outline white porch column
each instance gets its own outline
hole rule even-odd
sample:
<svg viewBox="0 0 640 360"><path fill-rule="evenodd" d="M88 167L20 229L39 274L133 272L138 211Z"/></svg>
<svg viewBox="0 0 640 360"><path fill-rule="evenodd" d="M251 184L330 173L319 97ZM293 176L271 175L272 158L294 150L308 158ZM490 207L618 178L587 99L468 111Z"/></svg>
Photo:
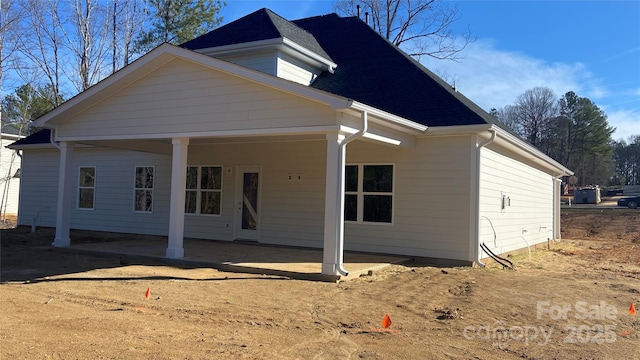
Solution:
<svg viewBox="0 0 640 360"><path fill-rule="evenodd" d="M322 274L329 275L340 275L337 269L338 261L343 257L342 249L338 249L338 239L343 236L343 220L342 216L344 204L344 197L342 189L344 176L344 164L341 160L343 155L340 150L340 145L343 139L342 135L337 133L333 134L327 134L327 146L325 200L324 237L323 253Z"/></svg>
<svg viewBox="0 0 640 360"><path fill-rule="evenodd" d="M186 177L187 159L189 138L174 138L172 141L173 146L171 179L169 223L168 246L166 253L166 257L171 258L182 258L184 254L183 240L184 234L184 218L185 214L184 210L185 202Z"/></svg>
<svg viewBox="0 0 640 360"><path fill-rule="evenodd" d="M74 169L73 164L75 143L62 141L59 146L60 150L59 177L58 184L58 194L56 220L56 234L52 245L58 247L65 247L70 245L70 213L72 209L74 194L73 187Z"/></svg>

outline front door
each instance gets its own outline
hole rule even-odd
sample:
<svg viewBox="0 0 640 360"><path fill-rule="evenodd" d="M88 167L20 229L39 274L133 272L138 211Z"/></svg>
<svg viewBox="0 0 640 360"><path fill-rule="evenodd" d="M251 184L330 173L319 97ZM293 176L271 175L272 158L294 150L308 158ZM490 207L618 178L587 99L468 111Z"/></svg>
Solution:
<svg viewBox="0 0 640 360"><path fill-rule="evenodd" d="M260 167L254 166L243 166L237 168L236 191L236 239L255 240L259 240L260 220L260 186L261 180Z"/></svg>

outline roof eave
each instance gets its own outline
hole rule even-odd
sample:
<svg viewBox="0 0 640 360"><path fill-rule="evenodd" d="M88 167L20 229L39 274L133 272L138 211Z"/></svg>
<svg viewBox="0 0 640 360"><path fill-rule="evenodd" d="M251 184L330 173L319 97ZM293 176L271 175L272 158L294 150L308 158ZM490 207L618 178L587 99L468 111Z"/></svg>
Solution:
<svg viewBox="0 0 640 360"><path fill-rule="evenodd" d="M445 136L462 135L477 134L491 131L495 131L497 135L495 141L518 153L526 158L542 165L555 173L556 176L572 175L575 173L569 169L531 145L515 136L507 131L493 124L481 124L479 125L465 125L455 126L429 127L428 131L424 134L425 137L434 136Z"/></svg>

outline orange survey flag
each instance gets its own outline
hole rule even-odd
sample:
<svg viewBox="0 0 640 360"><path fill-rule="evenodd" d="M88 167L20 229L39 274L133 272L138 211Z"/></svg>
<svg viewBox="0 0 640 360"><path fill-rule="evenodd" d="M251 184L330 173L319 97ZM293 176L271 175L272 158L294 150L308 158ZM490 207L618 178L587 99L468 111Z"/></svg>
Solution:
<svg viewBox="0 0 640 360"><path fill-rule="evenodd" d="M150 298L150 288L147 288L147 289L145 293L145 298L148 299Z"/></svg>
<svg viewBox="0 0 640 360"><path fill-rule="evenodd" d="M629 310L629 312L631 315L635 315L636 313L635 307L635 303L631 303Z"/></svg>
<svg viewBox="0 0 640 360"><path fill-rule="evenodd" d="M383 319L382 322L382 327L386 329L387 328L391 326L392 322L388 314L386 314Z"/></svg>

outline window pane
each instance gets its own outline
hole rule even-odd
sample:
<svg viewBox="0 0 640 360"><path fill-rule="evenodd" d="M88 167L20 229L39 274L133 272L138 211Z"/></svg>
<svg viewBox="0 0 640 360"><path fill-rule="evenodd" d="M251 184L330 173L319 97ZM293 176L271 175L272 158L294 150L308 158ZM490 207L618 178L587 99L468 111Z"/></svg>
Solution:
<svg viewBox="0 0 640 360"><path fill-rule="evenodd" d="M80 175L79 176L79 186L84 187L94 187L95 181L95 168L91 167L81 167L79 171Z"/></svg>
<svg viewBox="0 0 640 360"><path fill-rule="evenodd" d="M153 189L153 173L154 167L136 167L136 176L135 187L140 188Z"/></svg>
<svg viewBox="0 0 640 360"><path fill-rule="evenodd" d="M197 177L198 167L187 167L186 184L186 189L197 189Z"/></svg>
<svg viewBox="0 0 640 360"><path fill-rule="evenodd" d="M135 193L136 200L135 205L135 211L146 212L152 212L153 195L153 191L147 190L136 190Z"/></svg>
<svg viewBox="0 0 640 360"><path fill-rule="evenodd" d="M343 220L350 221L357 221L357 195L351 195L347 194L346 196L345 194L345 219Z"/></svg>
<svg viewBox="0 0 640 360"><path fill-rule="evenodd" d="M345 191L353 192L358 191L358 166L356 165L350 165L345 167Z"/></svg>
<svg viewBox="0 0 640 360"><path fill-rule="evenodd" d="M191 214L196 213L197 199L197 191L186 191L185 200L185 213L189 213Z"/></svg>
<svg viewBox="0 0 640 360"><path fill-rule="evenodd" d="M392 218L392 196L388 195L364 195L364 208L363 221L372 222L385 222L390 223Z"/></svg>
<svg viewBox="0 0 640 360"><path fill-rule="evenodd" d="M201 214L213 214L220 215L220 204L221 196L220 192L203 191L201 195Z"/></svg>
<svg viewBox="0 0 640 360"><path fill-rule="evenodd" d="M393 186L393 165L364 165L363 190L365 192L392 192Z"/></svg>
<svg viewBox="0 0 640 360"><path fill-rule="evenodd" d="M221 167L202 167L201 172L202 170L201 179L201 189L210 189L221 190Z"/></svg>
<svg viewBox="0 0 640 360"><path fill-rule="evenodd" d="M79 203L78 207L82 209L93 209L94 207L94 189L79 189Z"/></svg>

